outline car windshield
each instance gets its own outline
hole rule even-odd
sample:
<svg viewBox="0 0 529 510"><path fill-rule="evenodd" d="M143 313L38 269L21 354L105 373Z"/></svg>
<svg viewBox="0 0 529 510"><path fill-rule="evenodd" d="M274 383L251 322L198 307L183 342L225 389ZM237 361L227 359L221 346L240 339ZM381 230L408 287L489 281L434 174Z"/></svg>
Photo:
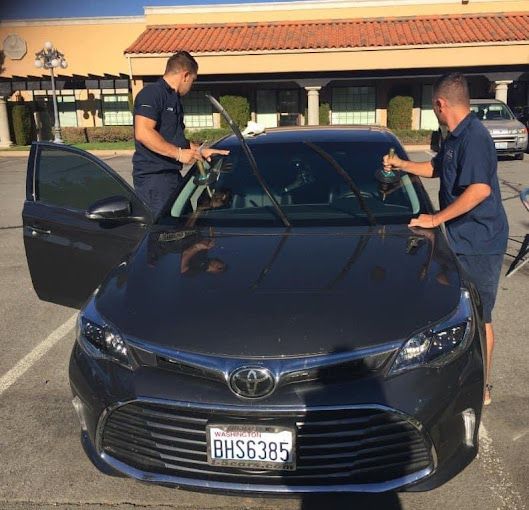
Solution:
<svg viewBox="0 0 529 510"><path fill-rule="evenodd" d="M417 181L403 173L395 184L383 185L374 176L381 167L382 158L395 144L398 156L406 158L402 148L396 144L373 142L325 142L320 143L251 143L250 147L265 182L292 226L357 225L380 224L407 224L411 217L426 209ZM187 177L182 190L172 206L171 215L188 226L202 225L219 226L269 226L282 224L276 209L255 176L244 152L237 142L231 144L224 142L216 147L230 149L230 155L213 160L208 171L209 178L200 179L200 171L195 168ZM338 164L330 165L329 156ZM340 171L340 166L347 175Z"/></svg>
<svg viewBox="0 0 529 510"><path fill-rule="evenodd" d="M470 108L477 116L481 120L511 120L514 118L509 108L502 104L498 103L481 103L477 104L471 104Z"/></svg>

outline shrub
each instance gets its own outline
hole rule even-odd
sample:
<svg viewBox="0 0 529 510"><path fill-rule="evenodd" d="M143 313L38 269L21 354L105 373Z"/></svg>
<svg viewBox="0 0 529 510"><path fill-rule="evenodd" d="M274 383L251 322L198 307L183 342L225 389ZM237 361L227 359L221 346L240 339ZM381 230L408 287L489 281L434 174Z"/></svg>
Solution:
<svg viewBox="0 0 529 510"><path fill-rule="evenodd" d="M327 103L321 103L319 107L319 125L329 125L330 105Z"/></svg>
<svg viewBox="0 0 529 510"><path fill-rule="evenodd" d="M393 132L400 140L404 144L414 144L429 145L431 142L432 130L424 130L398 129L394 129Z"/></svg>
<svg viewBox="0 0 529 510"><path fill-rule="evenodd" d="M388 127L391 129L411 129L412 124L412 120L413 98L408 96L395 96L389 101L387 114L388 118Z"/></svg>
<svg viewBox="0 0 529 510"><path fill-rule="evenodd" d="M212 128L210 129L190 130L186 130L185 134L187 139L193 142L201 144L201 143L206 142L210 143L214 142L225 135L232 134L232 130L229 128L224 128L216 129Z"/></svg>
<svg viewBox="0 0 529 510"><path fill-rule="evenodd" d="M70 144L85 143L89 140L87 140L86 128L74 127L65 127L61 128L62 136L64 142Z"/></svg>
<svg viewBox="0 0 529 510"><path fill-rule="evenodd" d="M87 142L113 142L130 141L134 139L133 126L103 126L101 127L90 127L86 128L87 138Z"/></svg>
<svg viewBox="0 0 529 510"><path fill-rule="evenodd" d="M246 126L250 118L250 107L248 99L242 96L221 96L219 100L220 103L240 129L244 129ZM221 128L227 128L228 126L222 115L221 118Z"/></svg>
<svg viewBox="0 0 529 510"><path fill-rule="evenodd" d="M15 141L16 145L29 145L35 137L35 132L32 113L31 109L26 105L22 104L13 106L12 110L13 126Z"/></svg>

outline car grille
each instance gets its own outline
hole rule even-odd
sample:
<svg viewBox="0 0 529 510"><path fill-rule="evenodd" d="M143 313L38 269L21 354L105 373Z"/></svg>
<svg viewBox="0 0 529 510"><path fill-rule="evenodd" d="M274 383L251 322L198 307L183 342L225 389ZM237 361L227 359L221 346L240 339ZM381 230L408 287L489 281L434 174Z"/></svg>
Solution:
<svg viewBox="0 0 529 510"><path fill-rule="evenodd" d="M325 485L382 483L410 475L432 466L432 456L426 440L416 427L398 413L375 408L317 409L301 411L272 411L265 414L251 411L205 410L193 410L162 404L134 402L122 406L110 413L102 425L101 438L101 449L110 456L140 471L195 480L273 485ZM245 424L250 425L274 424L293 426L297 429L297 466L295 471L263 471L210 465L207 461L206 426L208 422Z"/></svg>

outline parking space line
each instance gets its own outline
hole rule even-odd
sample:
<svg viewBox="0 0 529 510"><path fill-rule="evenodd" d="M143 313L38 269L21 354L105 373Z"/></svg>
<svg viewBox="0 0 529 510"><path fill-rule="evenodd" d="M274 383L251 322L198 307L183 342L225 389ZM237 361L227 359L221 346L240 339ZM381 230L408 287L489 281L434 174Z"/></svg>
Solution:
<svg viewBox="0 0 529 510"><path fill-rule="evenodd" d="M44 341L39 344L4 375L0 379L0 396L21 377L28 369L48 352L56 343L67 335L75 325L77 316L76 313L49 335Z"/></svg>

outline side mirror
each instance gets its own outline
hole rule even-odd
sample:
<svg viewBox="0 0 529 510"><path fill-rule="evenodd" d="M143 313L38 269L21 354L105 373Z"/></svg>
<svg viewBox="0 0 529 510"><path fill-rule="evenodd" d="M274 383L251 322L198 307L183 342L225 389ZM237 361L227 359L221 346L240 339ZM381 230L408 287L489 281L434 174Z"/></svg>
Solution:
<svg viewBox="0 0 529 510"><path fill-rule="evenodd" d="M131 203L127 198L120 196L114 196L102 199L92 204L86 211L85 215L88 219L95 220L116 220L131 219Z"/></svg>

